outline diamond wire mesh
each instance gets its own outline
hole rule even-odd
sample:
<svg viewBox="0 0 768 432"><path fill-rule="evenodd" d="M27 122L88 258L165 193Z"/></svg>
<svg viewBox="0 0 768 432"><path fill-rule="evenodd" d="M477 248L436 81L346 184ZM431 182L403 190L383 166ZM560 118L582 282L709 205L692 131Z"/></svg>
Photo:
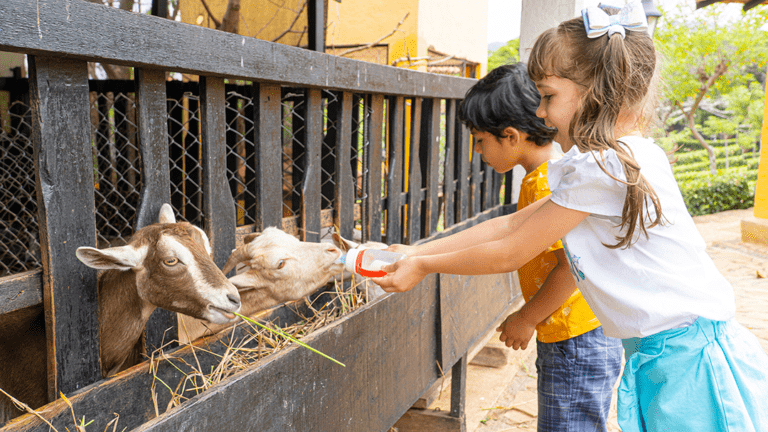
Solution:
<svg viewBox="0 0 768 432"><path fill-rule="evenodd" d="M338 100L336 93L327 90L323 90L322 95L323 119L323 138L321 156L321 187L322 201L321 208L324 210L333 208L335 196L334 188L335 186L334 176L335 172L335 144L336 125L335 120L332 114L335 110Z"/></svg>
<svg viewBox="0 0 768 432"><path fill-rule="evenodd" d="M41 264L34 172L33 149L30 138L31 120L31 110L27 105L19 101L9 103L8 114L6 118L10 120L9 124L0 129L0 277L39 268Z"/></svg>
<svg viewBox="0 0 768 432"><path fill-rule="evenodd" d="M202 177L200 133L199 97L186 91L181 98L168 98L169 147L171 182L171 197L172 205L180 219L198 226L204 226L204 219L202 209Z"/></svg>
<svg viewBox="0 0 768 432"><path fill-rule="evenodd" d="M92 129L91 134L94 163L94 187L95 193L97 242L100 247L121 245L126 244L133 231L141 190L140 153L137 145L136 108L134 94L114 93L110 92L102 93L91 92L91 107Z"/></svg>
<svg viewBox="0 0 768 432"><path fill-rule="evenodd" d="M298 89L284 89L281 102L282 110L282 167L283 179L282 183L283 195L283 217L297 216L300 212L302 188L304 173L303 162L305 154L305 147L304 143L305 135L306 104L305 91Z"/></svg>
<svg viewBox="0 0 768 432"><path fill-rule="evenodd" d="M240 226L255 223L256 206L255 143L248 137L253 137L254 131L254 124L253 117L254 109L253 98L244 95L244 87L227 92L226 107L227 174L231 192L235 201L237 216L237 225Z"/></svg>

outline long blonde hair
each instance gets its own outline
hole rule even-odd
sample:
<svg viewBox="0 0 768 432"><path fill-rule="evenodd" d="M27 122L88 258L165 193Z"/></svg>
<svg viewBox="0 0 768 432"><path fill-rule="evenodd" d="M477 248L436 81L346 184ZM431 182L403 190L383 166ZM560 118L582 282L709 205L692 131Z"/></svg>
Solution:
<svg viewBox="0 0 768 432"><path fill-rule="evenodd" d="M647 230L662 223L663 219L658 195L640 172L640 168L629 148L619 144L614 134L620 114L637 113L640 127L653 111L654 104L649 102L655 94L656 53L651 38L644 32L626 31L625 39L618 34L609 37L605 35L591 39L587 37L582 17L562 22L558 27L547 30L538 37L532 49L528 65L529 76L536 82L548 76L556 76L573 81L584 89L579 106L570 123L568 134L581 152L599 153L598 164L607 174L627 186L627 195L624 204L619 228L623 235L616 236L617 244L605 246L612 248L627 248L634 242L637 228L647 237ZM605 170L603 151L613 149L621 162L626 178L626 182L614 177ZM654 209L654 215L650 211L650 204Z"/></svg>

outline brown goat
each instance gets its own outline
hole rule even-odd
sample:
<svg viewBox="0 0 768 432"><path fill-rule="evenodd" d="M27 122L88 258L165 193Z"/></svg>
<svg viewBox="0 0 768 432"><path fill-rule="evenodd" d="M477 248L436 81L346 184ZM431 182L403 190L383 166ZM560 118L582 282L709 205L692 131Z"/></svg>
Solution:
<svg viewBox="0 0 768 432"><path fill-rule="evenodd" d="M142 228L133 235L129 245L104 249L88 247L77 248L77 256L87 266L104 271L98 277L98 294L101 349L101 373L105 378L139 362L134 349L153 310L159 307L216 323L225 323L235 318L234 313L240 310L240 297L237 290L210 258L210 243L202 230L186 222L176 222L171 207L164 203L160 212L159 223ZM35 307L0 316L0 388L35 409L47 403L46 344L42 308ZM0 425L22 413L5 397L0 395Z"/></svg>

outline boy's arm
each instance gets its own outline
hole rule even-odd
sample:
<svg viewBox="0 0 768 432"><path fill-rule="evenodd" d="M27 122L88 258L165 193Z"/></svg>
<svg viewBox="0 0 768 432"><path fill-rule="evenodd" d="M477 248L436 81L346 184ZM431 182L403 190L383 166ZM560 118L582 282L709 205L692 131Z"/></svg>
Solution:
<svg viewBox="0 0 768 432"><path fill-rule="evenodd" d="M397 245L390 246L387 250L403 253L409 256L418 256L439 254L453 252L470 247L504 238L514 232L520 224L538 209L546 199L541 199L514 213L494 218L446 237L415 246Z"/></svg>
<svg viewBox="0 0 768 432"><path fill-rule="evenodd" d="M509 315L497 330L501 332L500 339L506 346L515 349L526 349L537 325L546 319L562 305L573 293L576 289L576 285L570 270L570 266L567 260L563 248L554 251L559 262L548 275L544 283L532 298L517 311Z"/></svg>

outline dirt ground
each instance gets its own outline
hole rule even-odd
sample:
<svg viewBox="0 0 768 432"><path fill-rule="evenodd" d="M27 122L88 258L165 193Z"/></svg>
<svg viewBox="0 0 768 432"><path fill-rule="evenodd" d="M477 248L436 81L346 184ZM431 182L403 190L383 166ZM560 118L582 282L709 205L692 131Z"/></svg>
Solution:
<svg viewBox="0 0 768 432"><path fill-rule="evenodd" d="M759 338L764 350L768 353L768 247L741 242L741 220L752 215L753 209L723 212L694 218L698 228L707 243L707 251L720 271L733 285L736 296L737 320ZM515 369L515 374L501 394L484 394L480 404L482 413L467 413L469 431L492 432L536 431L536 416L537 412L536 391L535 349L531 349L531 345L526 351L513 353L513 360L524 366ZM616 395L614 390L609 428L611 432L621 431L615 418ZM470 389L473 385L468 376L467 384ZM470 418L482 420L469 422ZM494 373L488 369L485 373Z"/></svg>

